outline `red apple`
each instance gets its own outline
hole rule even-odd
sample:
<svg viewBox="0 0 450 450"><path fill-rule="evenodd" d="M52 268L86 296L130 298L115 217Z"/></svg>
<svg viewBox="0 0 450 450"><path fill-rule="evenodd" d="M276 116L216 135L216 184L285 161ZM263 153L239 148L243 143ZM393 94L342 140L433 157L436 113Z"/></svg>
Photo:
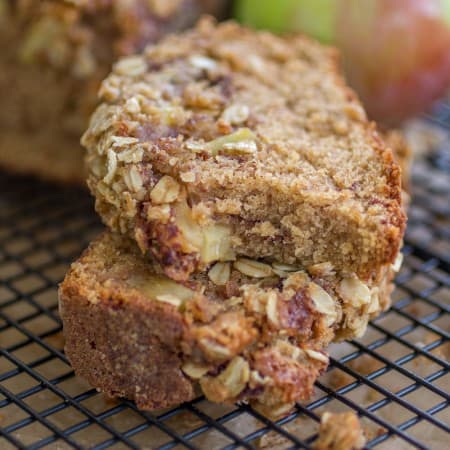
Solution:
<svg viewBox="0 0 450 450"><path fill-rule="evenodd" d="M444 19L444 7L448 7L447 0L338 0L336 28L336 42L342 51L345 68L349 82L359 93L371 117L377 120L391 124L422 111L450 88L450 26Z"/></svg>

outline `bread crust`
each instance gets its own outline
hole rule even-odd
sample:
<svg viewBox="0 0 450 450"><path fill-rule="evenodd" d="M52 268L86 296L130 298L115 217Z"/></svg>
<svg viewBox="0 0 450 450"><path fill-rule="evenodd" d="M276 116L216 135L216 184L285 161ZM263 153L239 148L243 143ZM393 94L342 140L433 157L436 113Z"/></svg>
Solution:
<svg viewBox="0 0 450 450"><path fill-rule="evenodd" d="M64 329L66 354L79 375L84 378L92 385L111 397L122 397L134 399L139 409L150 410L168 407L190 400L194 397L194 385L181 371L181 360L165 341L171 341L173 348L174 340L181 339L183 326L179 317L173 314L169 308L155 310L153 302L144 301L137 296L124 303L119 290L112 298L107 294L97 303L93 304L88 299L88 294L83 294L79 286L69 284L65 286L61 296L61 315L65 324ZM165 335L158 336L157 331Z"/></svg>
<svg viewBox="0 0 450 450"><path fill-rule="evenodd" d="M386 144L392 151L395 159L398 163L401 170L402 188L402 194L410 192L411 188L410 183L410 174L413 155L412 156L412 151L408 143L402 133L399 129L385 129L381 131L381 136Z"/></svg>

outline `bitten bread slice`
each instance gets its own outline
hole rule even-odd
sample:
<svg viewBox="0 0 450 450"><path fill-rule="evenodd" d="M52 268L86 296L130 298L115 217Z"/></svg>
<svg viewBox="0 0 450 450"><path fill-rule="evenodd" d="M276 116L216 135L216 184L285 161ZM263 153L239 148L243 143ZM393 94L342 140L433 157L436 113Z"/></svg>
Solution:
<svg viewBox="0 0 450 450"><path fill-rule="evenodd" d="M365 281L377 277L397 257L406 221L401 206L400 170L351 90L346 87L339 73L336 52L302 36L278 37L268 33L249 30L233 23L215 24L205 19L192 31L166 38L157 45L147 47L142 55L120 60L99 91L103 102L94 115L82 141L88 150L89 186L96 198L96 209L110 228L133 237L144 251L151 251L170 277L180 280L216 261L232 260L241 255L306 266L328 262L340 274L354 274Z"/></svg>
<svg viewBox="0 0 450 450"><path fill-rule="evenodd" d="M310 397L315 379L326 368L328 359L324 349L336 336L352 336L363 332L369 316L376 315L387 303L390 289L388 281L370 288L353 278L339 279L327 266L319 265L309 274L295 267L277 264L272 266L250 259L239 259L234 263L217 263L206 273L198 273L186 281L177 283L156 271L158 266L140 252L135 243L119 235L108 232L97 239L72 266L60 288L60 309L66 341L65 351L76 372L96 387L110 395L133 398L141 409L152 409L170 406L192 399L197 381L208 399L218 402L249 400L266 413L279 414L289 411L294 402Z"/></svg>

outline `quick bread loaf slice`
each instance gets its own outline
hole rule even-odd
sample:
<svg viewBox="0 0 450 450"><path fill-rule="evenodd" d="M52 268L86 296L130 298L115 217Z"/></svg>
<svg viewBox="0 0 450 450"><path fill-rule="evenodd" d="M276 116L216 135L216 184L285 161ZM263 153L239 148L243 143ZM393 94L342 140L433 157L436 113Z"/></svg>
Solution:
<svg viewBox="0 0 450 450"><path fill-rule="evenodd" d="M66 353L76 372L106 394L133 399L142 410L168 407L193 398L195 385L198 384L208 399L218 402L249 401L266 414L276 415L288 412L295 402L310 397L315 379L327 368L328 359L325 348L333 339L363 333L369 317L378 314L389 298L389 279L372 288L361 284L355 278L339 279L327 266L319 265L310 274L292 266L276 264L272 266L248 259L239 259L233 263L217 263L206 273L197 273L184 282L175 282L158 271L158 265L141 253L134 242L117 234L106 232L96 240L72 266L60 288L60 312L64 327Z"/></svg>
<svg viewBox="0 0 450 450"><path fill-rule="evenodd" d="M194 30L165 38L159 44L147 47L143 54L120 60L100 88L102 103L93 116L82 141L88 151L89 186L96 198L96 210L111 229L134 238L143 251L152 253L169 277L185 281L192 272L203 270L216 261L229 261L241 256L300 265L305 268L313 264L328 263L341 275L353 275L365 282L376 281L397 257L405 225L401 202L400 169L352 92L345 84L339 73L336 52L302 36L278 37L266 32L249 30L233 23L216 24L204 19Z"/></svg>
<svg viewBox="0 0 450 450"><path fill-rule="evenodd" d="M162 35L191 26L202 13L220 13L224 5L224 0L181 0L177 1L155 0L83 0L65 1L43 0L0 0L0 38L2 45L0 56L0 91L2 95L2 106L0 110L0 166L14 172L38 175L42 178L85 185L86 177L83 161L83 150L78 141L87 126L89 117L97 104L97 91L101 81L108 73L116 58L142 50L146 43L157 41Z"/></svg>

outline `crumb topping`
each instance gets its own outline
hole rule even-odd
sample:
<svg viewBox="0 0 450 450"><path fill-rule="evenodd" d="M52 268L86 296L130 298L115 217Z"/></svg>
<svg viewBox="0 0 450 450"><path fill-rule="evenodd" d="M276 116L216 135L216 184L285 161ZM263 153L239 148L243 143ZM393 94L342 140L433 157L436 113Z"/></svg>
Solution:
<svg viewBox="0 0 450 450"><path fill-rule="evenodd" d="M314 445L314 450L359 450L363 448L366 442L363 430L357 415L352 411L345 413L336 413L326 412L322 415L319 432L319 436Z"/></svg>

